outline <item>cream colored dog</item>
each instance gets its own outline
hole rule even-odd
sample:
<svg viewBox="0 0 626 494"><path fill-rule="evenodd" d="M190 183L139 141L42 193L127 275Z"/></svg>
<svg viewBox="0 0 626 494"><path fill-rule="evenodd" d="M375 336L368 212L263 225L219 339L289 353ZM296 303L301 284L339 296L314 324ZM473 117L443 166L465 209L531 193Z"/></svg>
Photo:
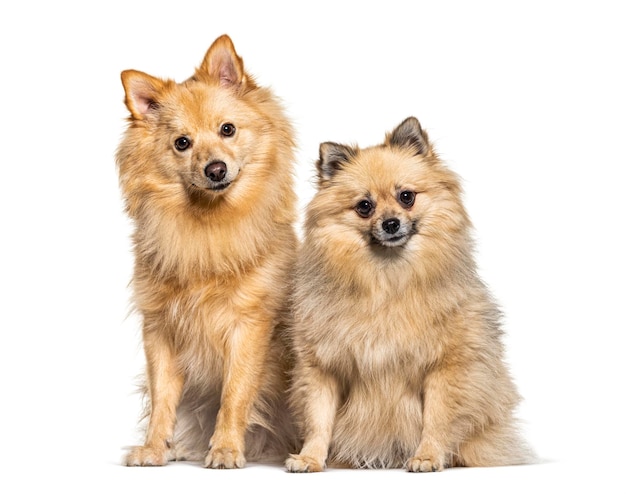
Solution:
<svg viewBox="0 0 626 494"><path fill-rule="evenodd" d="M503 360L499 311L477 274L472 254L469 219L461 201L461 189L457 177L441 163L416 118L409 118L389 134L382 145L361 149L328 142L320 145L319 190L307 209L304 241L297 265L293 327L290 336L296 355L291 399L305 444L299 454L290 456L285 465L290 472L313 472L322 470L328 460L356 467L404 467L413 472L439 471L448 466L475 466L504 465L528 462L533 456L518 434L513 412L520 399Z"/></svg>

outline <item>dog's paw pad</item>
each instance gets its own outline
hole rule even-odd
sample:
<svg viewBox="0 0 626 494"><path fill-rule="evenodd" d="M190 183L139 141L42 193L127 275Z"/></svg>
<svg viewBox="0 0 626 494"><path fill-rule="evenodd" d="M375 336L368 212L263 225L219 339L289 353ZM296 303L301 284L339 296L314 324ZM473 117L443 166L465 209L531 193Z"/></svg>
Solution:
<svg viewBox="0 0 626 494"><path fill-rule="evenodd" d="M124 462L128 466L162 466L168 464L168 456L167 449L155 448L144 446L136 446L138 447L133 447L127 455Z"/></svg>
<svg viewBox="0 0 626 494"><path fill-rule="evenodd" d="M212 448L209 452L205 459L205 468L222 469L244 468L246 462L243 453L235 449L227 448Z"/></svg>
<svg viewBox="0 0 626 494"><path fill-rule="evenodd" d="M410 460L407 465L407 470L410 472L435 472L442 471L445 467L444 462L430 458L425 458L416 456Z"/></svg>
<svg viewBox="0 0 626 494"><path fill-rule="evenodd" d="M290 455L290 457L286 460L285 465L288 472L297 473L302 473L319 472L323 471L324 467L323 463L309 456L297 455Z"/></svg>

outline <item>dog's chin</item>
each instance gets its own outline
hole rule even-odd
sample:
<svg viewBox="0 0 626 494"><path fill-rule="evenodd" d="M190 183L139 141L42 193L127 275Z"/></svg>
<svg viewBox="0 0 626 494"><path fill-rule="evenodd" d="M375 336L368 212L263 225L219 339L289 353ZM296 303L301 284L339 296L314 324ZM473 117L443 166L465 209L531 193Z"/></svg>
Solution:
<svg viewBox="0 0 626 494"><path fill-rule="evenodd" d="M186 184L186 192L189 202L197 207L203 208L210 207L224 198L231 187L233 182L223 182L225 183L213 184L210 186L204 183L202 185L198 185L195 183L190 183Z"/></svg>
<svg viewBox="0 0 626 494"><path fill-rule="evenodd" d="M220 182L215 184L205 185L198 185L195 183L191 183L190 185L191 191L195 193L218 194L222 193L231 186L233 182Z"/></svg>
<svg viewBox="0 0 626 494"><path fill-rule="evenodd" d="M391 237L380 238L374 235L371 236L371 244L377 247L382 247L388 249L395 249L404 247L408 242L412 235L410 233Z"/></svg>

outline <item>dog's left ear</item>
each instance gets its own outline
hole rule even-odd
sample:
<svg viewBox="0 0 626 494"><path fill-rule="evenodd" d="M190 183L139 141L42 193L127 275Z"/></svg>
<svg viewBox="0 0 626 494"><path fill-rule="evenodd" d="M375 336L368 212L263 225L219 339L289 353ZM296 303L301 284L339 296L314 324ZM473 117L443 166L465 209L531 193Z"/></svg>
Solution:
<svg viewBox="0 0 626 494"><path fill-rule="evenodd" d="M429 154L431 150L431 146L428 139L427 133L423 131L418 120L414 117L408 117L386 137L385 144L392 146L403 147L409 147L414 150L416 155L425 155Z"/></svg>
<svg viewBox="0 0 626 494"><path fill-rule="evenodd" d="M247 82L247 77L244 71L243 60L236 52L232 41L228 35L223 35L216 39L208 50L201 65L196 72L204 74L215 80L218 80L221 85L226 86L240 87Z"/></svg>

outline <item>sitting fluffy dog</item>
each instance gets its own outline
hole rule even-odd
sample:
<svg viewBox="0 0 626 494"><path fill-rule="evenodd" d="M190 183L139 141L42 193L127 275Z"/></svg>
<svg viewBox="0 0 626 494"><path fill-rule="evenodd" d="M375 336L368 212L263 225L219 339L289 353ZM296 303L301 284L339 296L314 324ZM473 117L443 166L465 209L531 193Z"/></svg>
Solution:
<svg viewBox="0 0 626 494"><path fill-rule="evenodd" d="M319 190L308 207L304 240L297 264L293 327L289 336L296 354L291 399L304 441L301 453L290 457L285 464L290 472L313 472L323 470L327 460L356 467L403 467L413 472L441 471L448 466L481 466L525 463L533 456L518 434L513 412L520 399L503 360L499 310L476 272L470 235L470 221L461 201L459 179L441 163L416 118L409 118L387 135L384 144L364 149L332 143L321 144L318 164Z"/></svg>
<svg viewBox="0 0 626 494"><path fill-rule="evenodd" d="M285 403L286 372L280 333L297 242L293 226L296 216L292 177L294 139L291 126L275 96L247 75L228 35L215 40L193 77L179 84L132 70L121 73L131 120L117 154L121 186L128 213L134 223L135 270L132 282L135 306L143 319L143 341L147 363L148 426L144 445L132 448L124 461L129 465L164 465L170 459L205 458L205 466L215 468L243 467L247 457L256 459L287 454L292 448L292 431Z"/></svg>

